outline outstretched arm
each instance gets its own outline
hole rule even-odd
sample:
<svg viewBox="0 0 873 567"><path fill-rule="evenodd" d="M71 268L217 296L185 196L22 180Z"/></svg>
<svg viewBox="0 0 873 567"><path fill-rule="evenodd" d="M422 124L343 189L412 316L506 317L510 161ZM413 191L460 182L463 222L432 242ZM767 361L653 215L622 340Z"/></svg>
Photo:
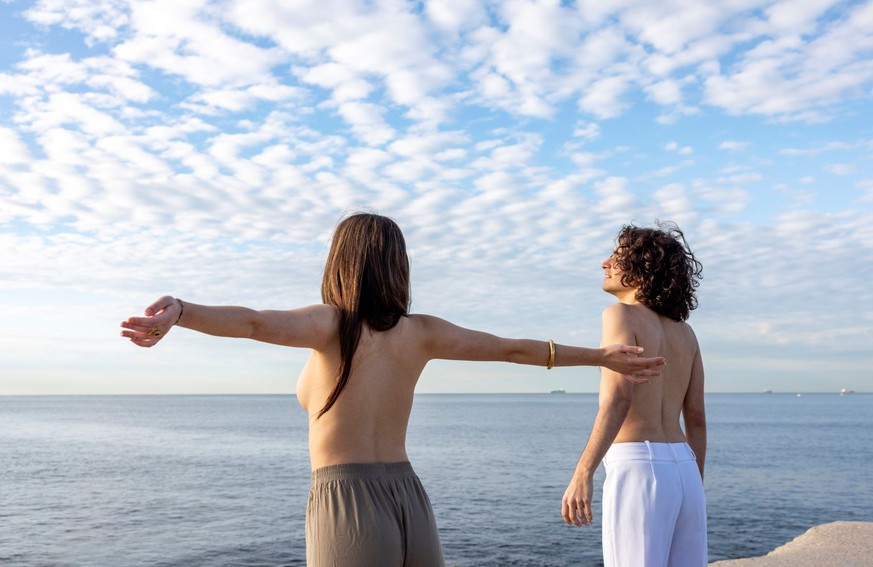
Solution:
<svg viewBox="0 0 873 567"><path fill-rule="evenodd" d="M620 430L631 407L634 385L622 379L620 375L603 368L600 387L600 406L590 436L562 500L562 515L565 523L579 526L590 525L594 516L592 506L594 473ZM603 340L608 341L617 341L631 343L635 341L634 335L624 316L624 311L620 309L607 309L603 315Z"/></svg>
<svg viewBox="0 0 873 567"><path fill-rule="evenodd" d="M468 360L473 361L503 361L521 364L547 366L550 358L550 347L548 341L524 339L509 339L461 327L439 318L425 315L416 315L416 319L424 326L428 359ZM642 347L616 344L601 348L587 348L555 344L554 366L603 366L611 369L635 383L647 383L650 377L659 376L660 372L651 368L665 364L663 357L639 358Z"/></svg>
<svg viewBox="0 0 873 567"><path fill-rule="evenodd" d="M246 338L279 345L320 349L332 339L336 323L336 311L327 305L316 305L288 311L259 311L243 307L229 306L207 306L179 300L165 295L146 308L144 317L131 317L121 323L123 336L138 346L147 347L155 346L175 325L216 336Z"/></svg>

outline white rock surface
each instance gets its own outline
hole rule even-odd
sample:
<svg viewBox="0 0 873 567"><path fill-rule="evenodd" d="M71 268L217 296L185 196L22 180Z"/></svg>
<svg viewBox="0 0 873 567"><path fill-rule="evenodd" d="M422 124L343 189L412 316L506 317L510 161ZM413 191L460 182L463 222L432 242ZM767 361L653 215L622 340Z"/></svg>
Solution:
<svg viewBox="0 0 873 567"><path fill-rule="evenodd" d="M873 567L873 522L855 522L841 521L816 526L784 545L761 557L726 560L711 563L709 567Z"/></svg>

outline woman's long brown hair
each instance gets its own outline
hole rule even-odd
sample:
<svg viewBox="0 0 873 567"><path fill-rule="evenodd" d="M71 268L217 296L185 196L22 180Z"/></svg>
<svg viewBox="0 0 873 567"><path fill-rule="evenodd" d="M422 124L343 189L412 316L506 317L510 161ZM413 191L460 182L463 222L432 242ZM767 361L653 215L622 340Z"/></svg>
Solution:
<svg viewBox="0 0 873 567"><path fill-rule="evenodd" d="M410 299L409 264L404 237L397 224L387 217L369 213L355 213L340 222L335 231L324 271L321 290L323 303L337 307L339 314L340 361L334 389L317 415L316 420L331 409L348 383L354 355L359 342L364 322L375 331L386 331L394 327L401 317L408 314Z"/></svg>

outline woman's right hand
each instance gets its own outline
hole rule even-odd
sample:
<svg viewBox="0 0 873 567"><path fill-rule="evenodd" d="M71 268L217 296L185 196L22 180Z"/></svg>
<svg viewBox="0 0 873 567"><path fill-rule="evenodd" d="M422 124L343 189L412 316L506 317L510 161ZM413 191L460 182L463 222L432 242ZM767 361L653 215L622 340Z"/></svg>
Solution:
<svg viewBox="0 0 873 567"><path fill-rule="evenodd" d="M660 376L660 372L651 368L664 365L666 360L662 357L643 358L639 356L643 351L643 347L613 344L601 348L603 360L600 365L623 375L626 379L635 384L642 384L651 382L650 378Z"/></svg>
<svg viewBox="0 0 873 567"><path fill-rule="evenodd" d="M171 296L163 296L146 308L144 317L131 317L121 323L121 327L127 330L121 331L121 336L128 339L137 346L144 347L152 347L163 339L178 320L183 308L180 301Z"/></svg>

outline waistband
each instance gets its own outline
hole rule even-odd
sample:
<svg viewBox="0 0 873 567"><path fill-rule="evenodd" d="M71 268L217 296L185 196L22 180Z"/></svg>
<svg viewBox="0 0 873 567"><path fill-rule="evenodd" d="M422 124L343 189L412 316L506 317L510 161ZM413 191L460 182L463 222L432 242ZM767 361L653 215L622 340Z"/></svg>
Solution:
<svg viewBox="0 0 873 567"><path fill-rule="evenodd" d="M313 486L336 480L370 480L412 477L416 476L410 461L389 463L348 463L325 466L312 471L311 482Z"/></svg>
<svg viewBox="0 0 873 567"><path fill-rule="evenodd" d="M696 461L696 456L688 443L656 443L646 441L642 442L616 443L610 447L602 461L606 464L612 461L625 460L666 461L673 462Z"/></svg>

